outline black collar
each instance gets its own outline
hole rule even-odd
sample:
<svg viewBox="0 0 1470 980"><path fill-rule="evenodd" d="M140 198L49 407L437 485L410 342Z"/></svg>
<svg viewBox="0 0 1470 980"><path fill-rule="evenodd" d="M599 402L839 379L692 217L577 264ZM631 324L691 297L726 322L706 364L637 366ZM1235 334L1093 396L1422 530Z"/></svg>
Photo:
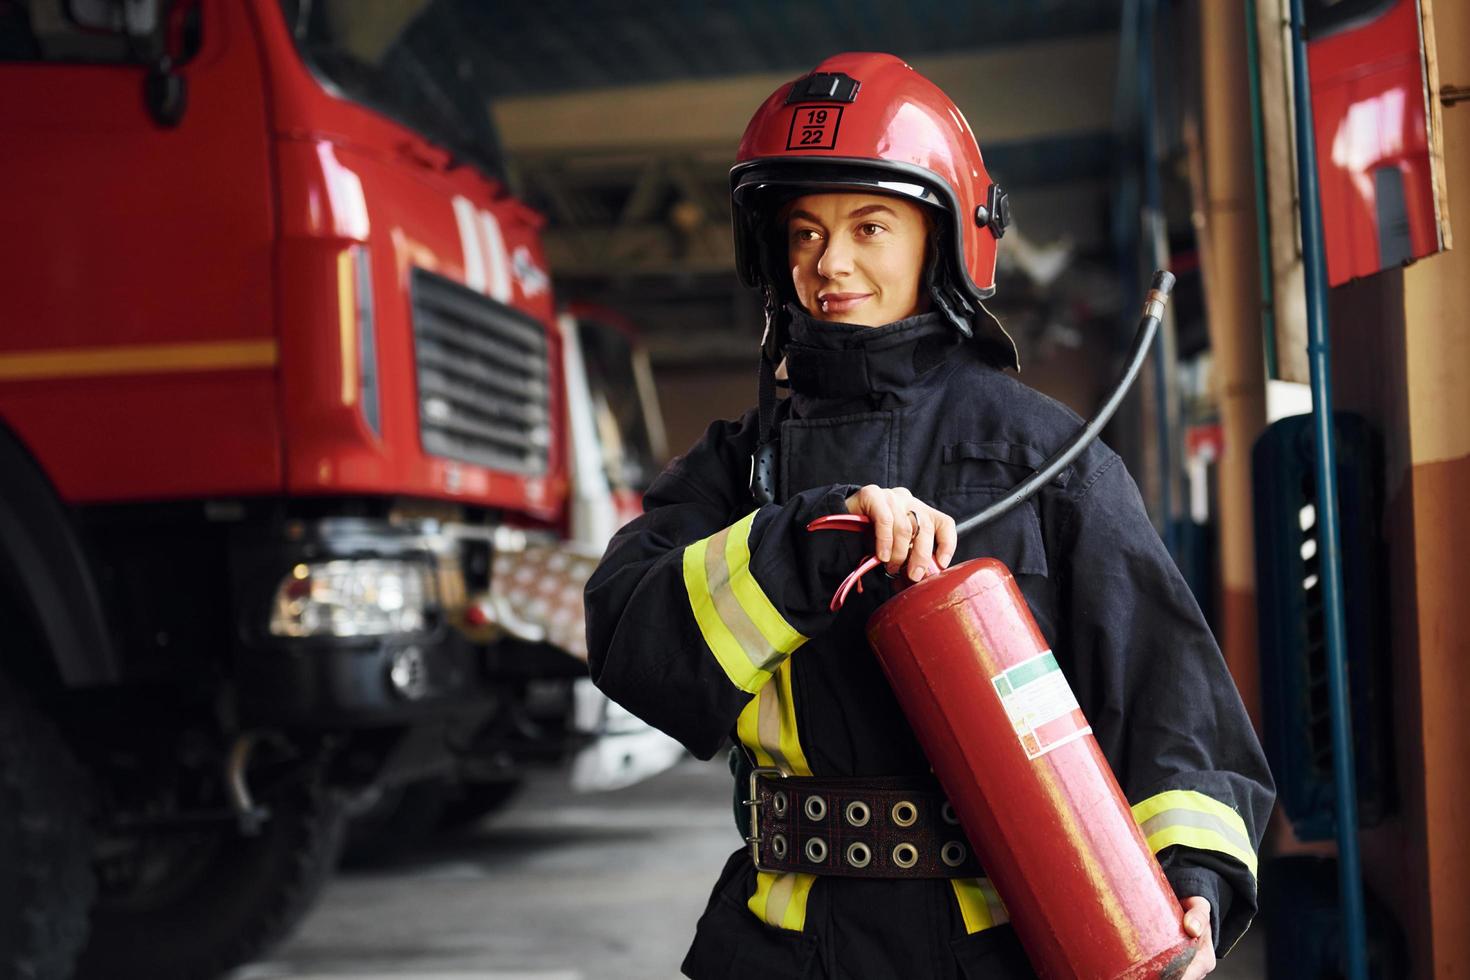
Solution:
<svg viewBox="0 0 1470 980"><path fill-rule="evenodd" d="M901 394L939 365L962 343L962 339L947 319L937 312L924 313L876 328L817 320L792 305L789 340L785 351L792 395L823 401Z"/></svg>

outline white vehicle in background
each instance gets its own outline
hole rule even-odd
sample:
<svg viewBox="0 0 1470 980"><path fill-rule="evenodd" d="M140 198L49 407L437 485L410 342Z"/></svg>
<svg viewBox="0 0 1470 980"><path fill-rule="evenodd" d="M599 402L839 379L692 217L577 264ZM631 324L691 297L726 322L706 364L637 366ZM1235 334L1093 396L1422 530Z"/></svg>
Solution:
<svg viewBox="0 0 1470 980"><path fill-rule="evenodd" d="M587 304L575 304L559 318L566 359L567 391L572 453L571 543L584 554L599 559L615 531L642 512L641 497L667 455L667 441L646 348L638 342L635 328L615 312ZM595 735L572 759L571 782L577 791L611 790L646 779L672 766L684 753L681 745L613 703L584 676L574 683L574 729ZM586 662L585 630L580 605L584 576L577 585L577 651Z"/></svg>

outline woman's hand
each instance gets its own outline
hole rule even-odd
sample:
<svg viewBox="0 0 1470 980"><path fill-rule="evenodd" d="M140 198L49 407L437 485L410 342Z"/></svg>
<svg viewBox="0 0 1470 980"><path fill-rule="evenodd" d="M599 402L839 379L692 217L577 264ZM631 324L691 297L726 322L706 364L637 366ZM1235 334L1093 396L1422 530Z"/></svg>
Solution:
<svg viewBox="0 0 1470 980"><path fill-rule="evenodd" d="M1184 903L1184 926L1187 933L1199 939L1197 951L1181 980L1199 980L1212 972L1216 966L1211 925L1211 904L1206 898L1195 896L1187 899Z"/></svg>
<svg viewBox="0 0 1470 980"><path fill-rule="evenodd" d="M883 488L869 484L846 499L848 513L869 516L875 530L876 556L883 562L889 575L894 576L904 569L910 581L918 582L935 567L945 569L954 555L957 542L954 519L917 499L905 487Z"/></svg>

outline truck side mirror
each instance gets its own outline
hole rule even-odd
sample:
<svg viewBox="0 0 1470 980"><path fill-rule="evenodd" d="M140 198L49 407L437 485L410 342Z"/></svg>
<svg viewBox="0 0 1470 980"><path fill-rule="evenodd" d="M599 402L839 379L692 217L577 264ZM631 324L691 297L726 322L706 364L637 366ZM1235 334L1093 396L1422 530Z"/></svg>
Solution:
<svg viewBox="0 0 1470 980"><path fill-rule="evenodd" d="M77 26L85 30L122 35L128 39L138 61L149 67L144 80L144 102L155 122L161 126L171 128L180 123L187 105L187 83L175 66L192 56L194 50L172 51L170 22L179 0L65 0L65 13ZM186 47L197 46L197 30L184 31ZM197 7L191 7L184 16L197 16Z"/></svg>

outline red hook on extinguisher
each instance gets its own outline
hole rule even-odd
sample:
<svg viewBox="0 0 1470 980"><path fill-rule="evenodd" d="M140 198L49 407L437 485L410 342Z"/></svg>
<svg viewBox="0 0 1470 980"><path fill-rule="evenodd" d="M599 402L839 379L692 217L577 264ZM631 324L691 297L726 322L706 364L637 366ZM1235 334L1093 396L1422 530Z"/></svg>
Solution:
<svg viewBox="0 0 1470 980"><path fill-rule="evenodd" d="M869 534L873 528L871 520L867 515L855 514L836 514L818 518L807 525L807 531L834 530ZM864 590L861 577L884 563L874 554L870 554L843 580L829 604L829 609L834 612L840 609L854 585L861 594ZM937 574L941 569L931 560L927 570L929 574ZM897 588L902 589L912 584L907 578L895 577L900 583Z"/></svg>

